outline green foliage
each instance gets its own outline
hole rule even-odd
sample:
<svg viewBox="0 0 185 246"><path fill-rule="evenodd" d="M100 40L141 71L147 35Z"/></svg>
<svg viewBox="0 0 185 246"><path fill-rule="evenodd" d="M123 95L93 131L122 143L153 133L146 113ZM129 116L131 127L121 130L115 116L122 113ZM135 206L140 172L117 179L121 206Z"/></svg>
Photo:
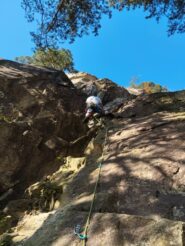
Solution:
<svg viewBox="0 0 185 246"><path fill-rule="evenodd" d="M132 88L139 89L143 90L144 93L148 94L160 92L167 92L168 90L167 88L162 86L158 84L156 84L153 82L143 82L139 84L137 84L131 81L130 86Z"/></svg>
<svg viewBox="0 0 185 246"><path fill-rule="evenodd" d="M16 61L23 64L31 64L32 62L32 57L28 56L19 56L21 57L16 57L15 60Z"/></svg>
<svg viewBox="0 0 185 246"><path fill-rule="evenodd" d="M9 230L12 226L12 221L13 221L11 216L7 216L2 214L0 214L0 235L1 235L6 232L9 231ZM1 238L0 241L1 242ZM0 245L1 246L1 244Z"/></svg>
<svg viewBox="0 0 185 246"><path fill-rule="evenodd" d="M38 30L32 34L32 35L37 47L54 47L59 41L69 39L73 42L76 37L81 37L92 32L97 36L100 26L101 28L100 22L102 15L105 14L111 17L112 11L114 9L121 10L125 9L129 10L137 8L142 8L147 14L146 18L154 17L158 21L163 16L167 17L168 21L168 33L173 34L177 32L181 33L185 31L185 19L184 15L185 11L185 0L22 0L22 7L25 9L27 18L29 22L36 20L38 25Z"/></svg>
<svg viewBox="0 0 185 246"><path fill-rule="evenodd" d="M12 244L12 240L11 236L7 234L3 234L0 238L0 246L11 246Z"/></svg>
<svg viewBox="0 0 185 246"><path fill-rule="evenodd" d="M43 66L52 68L56 69L65 70L71 72L75 71L74 70L74 66L73 59L71 52L67 49L62 49L58 50L49 48L45 50L41 49L39 49L34 53L32 57L28 56L23 56L17 57L14 59L18 62L25 64L31 64L39 66Z"/></svg>
<svg viewBox="0 0 185 246"><path fill-rule="evenodd" d="M0 121L3 121L10 124L12 123L12 119L11 118L4 115L1 115L0 113Z"/></svg>

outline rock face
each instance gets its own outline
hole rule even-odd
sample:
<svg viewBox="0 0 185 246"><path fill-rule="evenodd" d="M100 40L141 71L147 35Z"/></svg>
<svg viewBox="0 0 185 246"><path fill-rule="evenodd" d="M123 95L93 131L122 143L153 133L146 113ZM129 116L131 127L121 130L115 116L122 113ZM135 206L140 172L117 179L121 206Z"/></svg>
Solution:
<svg viewBox="0 0 185 246"><path fill-rule="evenodd" d="M145 94L143 89L129 87L125 88L129 91L129 93L137 96L143 94Z"/></svg>
<svg viewBox="0 0 185 246"><path fill-rule="evenodd" d="M185 108L185 91L181 90L183 91L174 92L170 92L156 93L148 95L141 95L125 103L120 106L118 111L117 112L117 116L122 117L128 117L132 116L133 117L137 117L146 116L156 112L165 112L165 111L177 113L175 112L184 112Z"/></svg>
<svg viewBox="0 0 185 246"><path fill-rule="evenodd" d="M12 188L24 189L28 185L46 175L58 169L58 165L54 160L59 152L65 156L70 154L69 147L69 143L79 137L85 134L87 129L82 123L81 118L84 108L84 97L76 90L71 82L65 74L61 72L49 69L40 68L24 65L2 59L0 62L0 195ZM80 154L80 149L73 148L73 152L76 151L76 154ZM80 144L86 144L85 142Z"/></svg>
<svg viewBox="0 0 185 246"><path fill-rule="evenodd" d="M185 184L184 180L185 168L185 91L170 93L161 93L132 97L110 81L102 82L105 86L103 99L105 106L113 116L112 120L104 118L105 127L87 131L80 118L84 107L84 101L88 93L87 88L89 83L95 86L96 91L102 83L96 77L86 74L78 74L71 78L76 86L62 73L57 72L57 81L50 82L56 71L24 66L2 60L0 85L2 110L0 131L1 137L1 147L0 160L2 194L0 201L14 193L14 183L17 190L21 191L21 181L25 190L25 196L18 200L10 201L4 210L7 216L0 215L0 225L4 222L4 227L8 228L13 214L17 214L19 221L12 233L4 234L4 239L0 237L0 243L12 239L9 245L38 246L74 246L79 245L83 242L74 233L74 227L78 225L85 226L95 190L95 198L87 231L88 237L86 245L109 246L184 246L185 200ZM79 86L84 75L86 79L84 87ZM43 178L44 174L48 176Z"/></svg>
<svg viewBox="0 0 185 246"><path fill-rule="evenodd" d="M77 88L88 96L93 95L99 95L104 105L113 101L116 99L120 98L122 101L122 103L131 98L131 96L127 90L108 79L99 79L96 77L86 73L82 73L81 72L73 74L68 74L68 76Z"/></svg>
<svg viewBox="0 0 185 246"><path fill-rule="evenodd" d="M88 230L88 235L87 246L96 245L109 246L116 245L151 246L166 245L183 246L184 238L183 229L185 218L185 210L184 206L185 198L184 194L185 188L184 178L185 168L184 164L185 154L184 135L185 117L185 112L166 112L156 112L146 116L122 119L115 119L107 123L108 129L105 147L104 144L106 133L105 129L100 131L95 139L89 145L86 150L86 164L72 180L64 192L62 199L66 199L63 209L60 209L46 217L42 226L33 228L29 235L29 239L25 241L23 245L28 246L33 245L36 241L38 246L46 245L65 246L69 245L73 246L80 244L80 239L74 235L74 229L75 225L80 224L84 228L93 197L94 188L98 178L99 164L101 160L102 150L104 149L103 163L98 187L96 193L95 201L91 218ZM31 228L33 218L25 218L25 228ZM20 236L13 240L20 242L22 237ZM19 233L23 233L22 225L21 223Z"/></svg>

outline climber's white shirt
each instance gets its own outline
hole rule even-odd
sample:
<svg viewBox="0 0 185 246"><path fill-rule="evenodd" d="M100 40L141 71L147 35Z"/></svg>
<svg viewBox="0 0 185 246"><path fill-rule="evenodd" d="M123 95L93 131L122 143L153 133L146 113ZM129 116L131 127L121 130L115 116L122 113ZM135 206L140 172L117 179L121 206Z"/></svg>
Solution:
<svg viewBox="0 0 185 246"><path fill-rule="evenodd" d="M100 98L96 96L91 96L87 98L86 102L87 106L96 105L101 105L102 103Z"/></svg>

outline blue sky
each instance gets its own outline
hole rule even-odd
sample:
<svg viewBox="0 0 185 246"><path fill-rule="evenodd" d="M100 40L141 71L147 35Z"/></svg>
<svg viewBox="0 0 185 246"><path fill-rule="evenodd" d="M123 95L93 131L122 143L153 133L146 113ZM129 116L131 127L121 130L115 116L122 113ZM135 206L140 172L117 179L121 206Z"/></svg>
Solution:
<svg viewBox="0 0 185 246"><path fill-rule="evenodd" d="M121 12L115 12L111 21L106 16L102 21L102 27L98 37L94 37L93 35L87 36L77 40L74 44L70 45L66 42L62 47L70 49L73 54L76 67L78 70L87 72L95 75L100 78L109 78L115 82L126 87L135 76L139 82L146 81L152 81L168 87L171 91L176 90L185 89L185 34L175 34L174 36L168 37L166 32L167 28L166 20L163 19L158 25L154 19L148 20L144 19L145 14L140 10L129 12L125 11ZM31 55L34 45L31 41L29 32L35 28L34 24L28 24L24 17L24 13L20 6L20 0L8 0L0 2L0 28L1 32L0 45L0 57L8 59L13 59L17 56L27 55Z"/></svg>

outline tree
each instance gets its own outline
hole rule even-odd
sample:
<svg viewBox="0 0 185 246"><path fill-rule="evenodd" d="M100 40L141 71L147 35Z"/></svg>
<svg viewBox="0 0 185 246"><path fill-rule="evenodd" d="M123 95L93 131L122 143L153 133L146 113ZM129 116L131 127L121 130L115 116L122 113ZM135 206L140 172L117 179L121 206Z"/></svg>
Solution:
<svg viewBox="0 0 185 246"><path fill-rule="evenodd" d="M43 66L58 69L65 70L71 72L75 71L74 68L73 58L71 52L67 49L62 49L58 50L49 48L45 50L39 49L34 53L32 57L28 56L24 56L16 57L15 60L21 63L26 64L31 64L39 66Z"/></svg>
<svg viewBox="0 0 185 246"><path fill-rule="evenodd" d="M157 21L163 16L167 17L168 21L168 32L170 35L176 32L180 33L185 32L185 0L22 0L22 5L25 10L28 21L32 21L36 20L38 24L38 31L31 33L37 47L55 47L58 41L69 39L73 42L76 37L80 37L92 31L96 36L100 27L100 21L103 14L111 16L113 9L117 9L120 11L124 9L131 10L129 9L143 8L143 10L149 14L145 17L147 18L155 17Z"/></svg>
<svg viewBox="0 0 185 246"><path fill-rule="evenodd" d="M16 57L15 60L16 61L23 64L31 64L32 62L32 57L28 56L19 56L21 57Z"/></svg>
<svg viewBox="0 0 185 246"><path fill-rule="evenodd" d="M144 93L148 94L160 92L167 92L168 90L167 88L162 86L158 84L153 83L155 82L150 82L150 81L148 82L143 82L139 84L134 83L133 85L131 82L130 86L131 88L138 89L142 89Z"/></svg>

